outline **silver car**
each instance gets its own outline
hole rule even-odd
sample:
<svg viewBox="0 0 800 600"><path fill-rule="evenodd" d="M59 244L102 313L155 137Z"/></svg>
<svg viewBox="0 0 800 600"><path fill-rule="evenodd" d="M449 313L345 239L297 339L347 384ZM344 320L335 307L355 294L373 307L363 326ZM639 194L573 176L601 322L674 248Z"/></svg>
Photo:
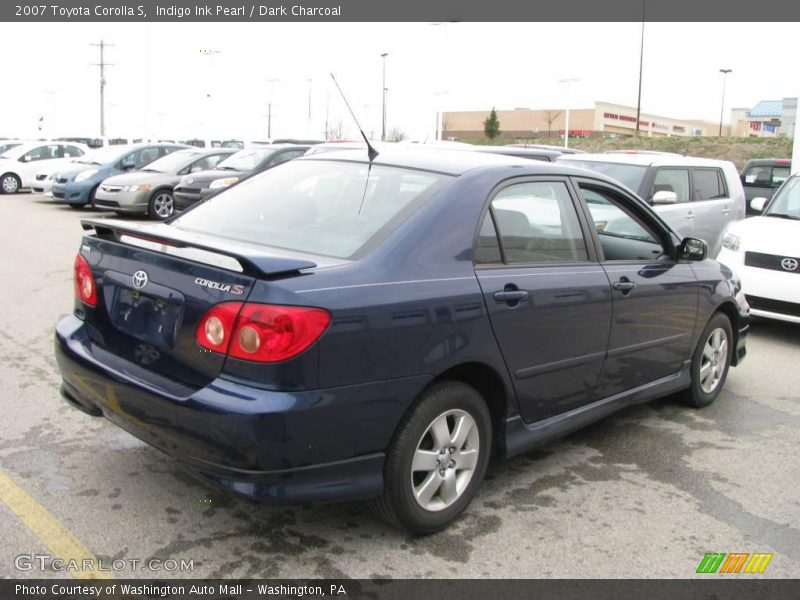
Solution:
<svg viewBox="0 0 800 600"><path fill-rule="evenodd" d="M621 182L653 206L654 210L683 238L688 237L700 238L707 242L710 256L715 256L720 248L723 235L728 224L743 219L745 215L745 194L737 171L733 163L726 161L683 156L674 154L638 152L565 155L557 158L556 162L600 172Z"/></svg>
<svg viewBox="0 0 800 600"><path fill-rule="evenodd" d="M174 204L173 190L183 175L212 168L222 160L234 153L236 149L216 148L208 149L190 148L174 152L155 161L140 170L113 176L104 180L96 192L95 201L96 208L121 213L146 215L153 219L163 220L173 215L175 209Z"/></svg>

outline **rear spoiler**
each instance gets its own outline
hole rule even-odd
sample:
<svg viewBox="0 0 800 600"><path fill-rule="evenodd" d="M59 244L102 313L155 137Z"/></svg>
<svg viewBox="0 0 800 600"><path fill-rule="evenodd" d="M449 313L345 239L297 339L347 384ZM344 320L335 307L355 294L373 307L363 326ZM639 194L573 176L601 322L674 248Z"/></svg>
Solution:
<svg viewBox="0 0 800 600"><path fill-rule="evenodd" d="M206 236L182 230L162 223L146 225L125 222L115 219L104 219L100 220L81 220L81 226L85 231L94 230L98 238L120 242L122 236L128 236L177 248L192 248L232 258L241 265L243 272L256 276L275 276L317 267L316 263L308 260L273 254L256 249L247 244L221 238L215 238L211 241L205 241Z"/></svg>

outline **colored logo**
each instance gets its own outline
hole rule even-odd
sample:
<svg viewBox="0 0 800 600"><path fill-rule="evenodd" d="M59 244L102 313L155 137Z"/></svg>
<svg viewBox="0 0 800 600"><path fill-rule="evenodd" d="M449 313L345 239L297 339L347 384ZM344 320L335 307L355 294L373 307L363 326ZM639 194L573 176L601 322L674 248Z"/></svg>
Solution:
<svg viewBox="0 0 800 600"><path fill-rule="evenodd" d="M763 573L774 555L770 553L706 553L695 571L698 573L709 574L713 573L724 574L728 574L751 573L756 574Z"/></svg>

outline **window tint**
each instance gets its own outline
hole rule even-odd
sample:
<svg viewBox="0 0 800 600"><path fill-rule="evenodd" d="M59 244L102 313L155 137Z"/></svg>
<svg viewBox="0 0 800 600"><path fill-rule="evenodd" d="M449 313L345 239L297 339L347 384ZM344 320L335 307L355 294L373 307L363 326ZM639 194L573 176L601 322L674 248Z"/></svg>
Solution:
<svg viewBox="0 0 800 600"><path fill-rule="evenodd" d="M698 201L723 198L727 198L727 193L725 188L721 170L719 169L698 169L693 169L694 196L693 200Z"/></svg>
<svg viewBox="0 0 800 600"><path fill-rule="evenodd" d="M689 190L689 173L688 169L661 168L657 172L651 192L650 197L652 201L654 194L660 191L668 191L677 193L677 202L680 203L688 202L690 197Z"/></svg>
<svg viewBox="0 0 800 600"><path fill-rule="evenodd" d="M506 263L534 263L587 261L588 257L585 243L574 206L564 182L528 182L509 186L500 191L492 202L491 207L502 245Z"/></svg>
<svg viewBox="0 0 800 600"><path fill-rule="evenodd" d="M186 172L194 172L212 169L222 160L230 155L227 154L216 154L214 155L207 156L192 164Z"/></svg>
<svg viewBox="0 0 800 600"><path fill-rule="evenodd" d="M485 264L498 263L502 261L498 239L496 231L490 212L487 211L478 235L475 252L475 262L478 264Z"/></svg>
<svg viewBox="0 0 800 600"><path fill-rule="evenodd" d="M745 178L745 183L747 184L761 186L771 186L772 169L768 166L753 166L746 171Z"/></svg>
<svg viewBox="0 0 800 600"><path fill-rule="evenodd" d="M66 157L78 157L83 155L83 151L79 148L75 146L63 145L62 144L63 154Z"/></svg>
<svg viewBox="0 0 800 600"><path fill-rule="evenodd" d="M226 190L178 217L172 224L178 227L213 235L302 252L345 258L355 255L378 233L394 226L403 220L448 177L433 173L409 171L399 168L332 161L298 160L279 165Z"/></svg>
<svg viewBox="0 0 800 600"><path fill-rule="evenodd" d="M306 150L294 150L292 151L287 151L279 154L275 156L269 161L268 166L273 166L287 161L298 157L304 154Z"/></svg>
<svg viewBox="0 0 800 600"><path fill-rule="evenodd" d="M778 187L789 177L790 173L790 167L774 167L772 171L772 187Z"/></svg>
<svg viewBox="0 0 800 600"><path fill-rule="evenodd" d="M590 212L596 228L605 260L610 261L618 260L629 261L652 260L664 254L664 250L656 235L637 218L624 208L624 202L609 191L581 186L581 190Z"/></svg>
<svg viewBox="0 0 800 600"><path fill-rule="evenodd" d="M143 148L137 152L134 164L137 169L142 167L153 161L159 157L159 149L154 147L147 148Z"/></svg>
<svg viewBox="0 0 800 600"><path fill-rule="evenodd" d="M30 151L23 156L24 162L29 162L52 159L64 157L61 145L49 145L47 146L40 146Z"/></svg>

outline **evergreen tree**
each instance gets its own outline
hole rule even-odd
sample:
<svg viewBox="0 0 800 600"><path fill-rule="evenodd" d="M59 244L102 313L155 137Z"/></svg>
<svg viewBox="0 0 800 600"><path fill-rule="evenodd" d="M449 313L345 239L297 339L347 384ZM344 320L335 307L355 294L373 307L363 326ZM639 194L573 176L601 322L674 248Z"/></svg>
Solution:
<svg viewBox="0 0 800 600"><path fill-rule="evenodd" d="M501 133L500 124L495 108L493 107L487 118L483 121L485 135L488 139L493 140Z"/></svg>

